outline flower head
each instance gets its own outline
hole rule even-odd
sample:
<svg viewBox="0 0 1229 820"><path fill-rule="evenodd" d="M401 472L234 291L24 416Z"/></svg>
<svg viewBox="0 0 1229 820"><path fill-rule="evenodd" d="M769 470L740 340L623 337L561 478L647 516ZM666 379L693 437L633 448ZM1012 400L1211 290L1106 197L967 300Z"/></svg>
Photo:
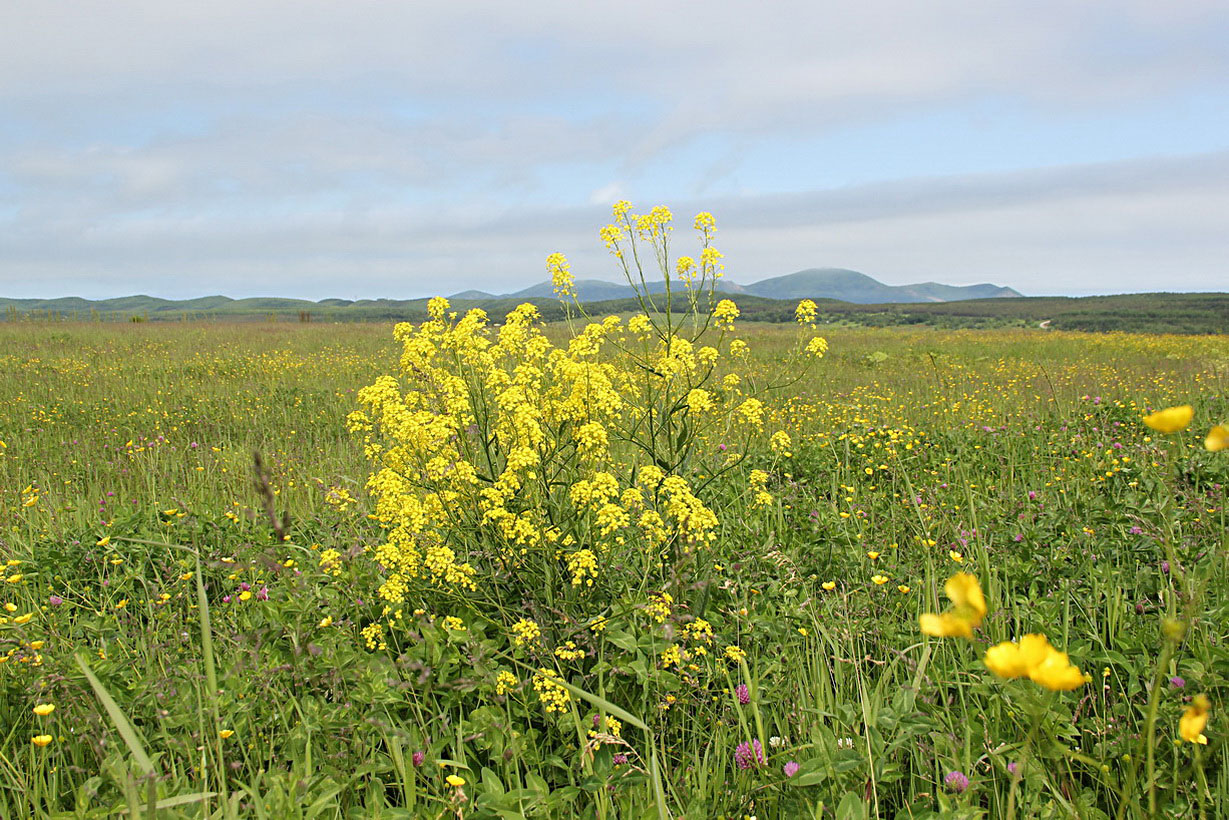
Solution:
<svg viewBox="0 0 1229 820"><path fill-rule="evenodd" d="M783 767L783 771L786 777L792 778L800 769L800 765L796 761L790 760Z"/></svg>
<svg viewBox="0 0 1229 820"><path fill-rule="evenodd" d="M1028 634L1018 643L1002 642L988 649L984 657L984 662L988 669L1000 677L1007 679L1022 677L1027 677L1045 688L1056 691L1068 691L1082 686L1085 682L1084 675L1078 667L1070 663L1067 653L1059 651L1050 645L1044 634Z"/></svg>
<svg viewBox="0 0 1229 820"><path fill-rule="evenodd" d="M1229 447L1229 427L1221 425L1217 425L1210 430L1205 440L1204 445L1206 450L1213 452L1224 450Z"/></svg>
<svg viewBox="0 0 1229 820"><path fill-rule="evenodd" d="M43 717L50 715L56 708L54 704L39 704L34 706L32 711L38 716Z"/></svg>
<svg viewBox="0 0 1229 820"><path fill-rule="evenodd" d="M944 779L944 784L954 792L961 793L968 789L970 782L966 775L959 771L950 771Z"/></svg>
<svg viewBox="0 0 1229 820"><path fill-rule="evenodd" d="M740 684L734 689L738 700L741 705L746 705L750 703L750 695L748 687L744 684Z"/></svg>
<svg viewBox="0 0 1229 820"><path fill-rule="evenodd" d="M950 577L945 585L945 591L952 604L950 609L940 614L926 613L919 616L919 628L925 634L937 637L962 637L972 639L972 629L980 625L988 610L984 596L976 577L970 573L960 572Z"/></svg>
<svg viewBox="0 0 1229 820"><path fill-rule="evenodd" d="M1188 427L1193 417L1193 407L1188 404L1163 409L1143 417L1143 422L1149 427L1159 432L1168 434L1182 431Z"/></svg>
<svg viewBox="0 0 1229 820"><path fill-rule="evenodd" d="M1206 745L1209 739L1203 733L1207 724L1211 704L1206 695L1201 694L1194 697L1179 721L1179 734L1186 741L1197 744Z"/></svg>
<svg viewBox="0 0 1229 820"><path fill-rule="evenodd" d="M735 763L739 769L745 770L764 765L765 760L761 744L758 739L741 743L735 749Z"/></svg>

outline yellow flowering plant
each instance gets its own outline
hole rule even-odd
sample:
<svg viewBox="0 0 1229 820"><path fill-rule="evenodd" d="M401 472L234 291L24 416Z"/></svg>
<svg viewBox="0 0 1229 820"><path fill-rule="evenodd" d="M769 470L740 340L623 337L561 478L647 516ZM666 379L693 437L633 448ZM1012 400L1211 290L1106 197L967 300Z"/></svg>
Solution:
<svg viewBox="0 0 1229 820"><path fill-rule="evenodd" d="M546 262L557 296L572 303L566 331L542 325L537 306L522 303L495 325L480 308L458 315L442 296L430 300L425 322L397 324L393 335L401 344L399 373L380 377L358 393L360 408L348 416L349 427L362 441L373 468L366 485L383 538L367 551L381 572L378 593L385 615L362 631L367 648L398 650L411 626L400 615L406 607L419 607L439 618L459 613L468 625L487 618L504 637L504 649L538 665L533 688L558 712L564 697L542 669L587 663L597 642L616 640L604 632L609 612L647 613L649 628L671 629L673 589L704 565L700 557L723 533L718 501L725 487L750 488L768 507L767 474L761 470L750 484L740 468L749 453L766 454L765 466L792 457L793 439L774 428L773 390L804 377L806 364L824 355L828 343L813 334L814 304L800 305L798 339L777 375L757 375L742 355L748 346L735 335L738 306L716 295L722 256L712 245L716 226L710 213L694 219L699 249L693 256L671 257L672 214L662 206L638 216L622 201L600 235L636 294L639 314L592 319L578 300L571 266L562 254L551 254ZM644 263L656 264L662 288L650 287ZM600 616L602 629L588 628Z"/></svg>

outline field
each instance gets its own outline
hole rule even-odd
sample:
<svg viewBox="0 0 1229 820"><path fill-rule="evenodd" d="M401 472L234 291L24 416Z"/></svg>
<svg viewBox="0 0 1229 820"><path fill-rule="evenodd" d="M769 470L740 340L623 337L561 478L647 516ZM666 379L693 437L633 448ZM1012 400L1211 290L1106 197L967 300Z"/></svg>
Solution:
<svg viewBox="0 0 1229 820"><path fill-rule="evenodd" d="M1229 801L1224 725L1229 693L1229 582L1225 508L1229 453L1205 450L1207 430L1229 421L1229 337L806 326L744 322L703 332L690 350L655 351L652 331L625 320L599 331L514 319L487 332L439 313L434 331L377 324L16 322L0 324L0 594L0 818L22 817L523 817L911 817L1221 817ZM1040 632L1079 669L1077 681L1028 671L1005 680L986 648ZM1190 429L1164 435L1140 422L1148 411L1193 404ZM972 637L923 635L918 616L937 612ZM829 345L822 358L800 346L817 332Z"/></svg>

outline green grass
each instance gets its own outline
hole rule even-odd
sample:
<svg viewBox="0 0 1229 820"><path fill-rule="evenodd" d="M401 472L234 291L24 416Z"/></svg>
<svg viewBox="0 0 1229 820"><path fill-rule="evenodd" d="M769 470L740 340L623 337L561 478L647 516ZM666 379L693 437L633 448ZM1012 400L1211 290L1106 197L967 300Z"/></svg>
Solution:
<svg viewBox="0 0 1229 820"><path fill-rule="evenodd" d="M892 328L825 327L831 353L782 398L776 422L792 432L795 456L784 464L754 452L748 465L769 469L772 506L754 509L739 482L712 484L706 500L721 519L718 542L673 573L674 612L663 625L613 606L605 634L574 633L587 655L564 670L573 695L566 713L547 715L527 680L544 659L510 649L501 624L520 613L487 610L475 602L501 596L548 623L543 595L576 595L564 581L556 593L505 578L505 587L412 613L384 650L369 650L359 630L381 618L380 570L363 550L384 537L362 490L371 465L344 424L359 389L396 368L399 348L382 325L14 322L0 325L0 558L9 563L0 602L12 604L0 641L0 817L317 817L950 817L1005 817L1009 798L1020 817L1215 817L1229 798L1224 739L1229 673L1225 491L1229 454L1204 452L1201 439L1212 424L1229 422L1229 338ZM1000 681L980 664L986 645L1042 631L1093 679L1074 693L1050 693L1026 681ZM944 609L943 581L958 568L978 575L991 611L972 642L921 637L916 616ZM745 664L697 658L696 684L659 668L662 650L697 616L712 622L718 643L745 649ZM751 370L768 369L789 343L780 326L750 323L740 328L752 351ZM1206 748L1176 740L1178 716L1198 691L1214 701ZM1164 438L1139 424L1145 410L1185 402L1197 408L1190 432ZM623 744L585 751L594 714L621 719ZM736 744L761 739L768 765L743 772L733 764ZM697 477L718 469L723 441L709 440ZM515 671L520 685L500 696L491 684L497 668ZM608 599L642 601L652 592L626 581ZM972 781L963 794L943 786L951 770ZM1186 624L1179 641L1162 636L1167 616ZM267 470L262 498L252 463L258 451ZM319 563L328 549L340 553L335 576ZM603 584L637 574L603 566ZM468 781L460 792L443 781L452 772ZM39 702L57 706L46 718L30 711ZM732 691L747 684L746 706Z"/></svg>
<svg viewBox="0 0 1229 820"><path fill-rule="evenodd" d="M821 320L827 323L869 327L921 326L951 329L1034 328L1046 321L1051 329L1096 332L1223 334L1229 331L1229 293L1149 293L1082 297L1030 297L968 300L934 303L858 304L830 299L818 299ZM94 301L79 299L0 299L7 321L39 320L98 321L260 321L365 322L420 321L426 317L426 299L349 301L329 299L318 302L280 298L231 299L215 297L179 301L143 296ZM745 319L778 323L792 323L796 302L745 295L735 295ZM536 304L546 320L563 320L565 311L558 301L548 298L519 299L495 298L483 300L456 300L456 309L482 308L500 317L525 300ZM592 315L629 312L640 308L634 299L622 299L585 305Z"/></svg>

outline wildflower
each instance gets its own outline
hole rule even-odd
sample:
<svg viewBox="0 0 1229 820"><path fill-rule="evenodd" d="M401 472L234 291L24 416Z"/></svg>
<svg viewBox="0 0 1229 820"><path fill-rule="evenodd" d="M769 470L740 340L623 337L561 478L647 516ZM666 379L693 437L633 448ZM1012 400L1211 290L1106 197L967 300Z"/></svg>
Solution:
<svg viewBox="0 0 1229 820"><path fill-rule="evenodd" d="M31 737L31 741L35 746L44 747L51 743L53 739L52 735L46 734L42 734Z"/></svg>
<svg viewBox="0 0 1229 820"><path fill-rule="evenodd" d="M1166 434L1180 432L1188 427L1193 417L1193 407L1189 405L1182 405L1164 409L1143 417L1143 422L1150 428Z"/></svg>
<svg viewBox="0 0 1229 820"><path fill-rule="evenodd" d="M897 588L899 593L903 595L909 593L911 589L908 585L900 584Z"/></svg>
<svg viewBox="0 0 1229 820"><path fill-rule="evenodd" d="M761 744L758 739L749 742L742 742L736 748L734 756L737 767L742 770L746 770L763 765L765 761Z"/></svg>
<svg viewBox="0 0 1229 820"><path fill-rule="evenodd" d="M1188 742L1204 745L1208 744L1208 739L1203 733L1207 723L1211 704L1206 695L1201 694L1194 697L1191 703L1186 709L1179 721L1179 735Z"/></svg>
<svg viewBox="0 0 1229 820"><path fill-rule="evenodd" d="M111 540L109 535L105 536L96 542L96 546L104 547L109 545Z"/></svg>
<svg viewBox="0 0 1229 820"><path fill-rule="evenodd" d="M38 716L43 717L50 715L56 708L54 704L39 704L34 706L32 711Z"/></svg>
<svg viewBox="0 0 1229 820"><path fill-rule="evenodd" d="M882 585L886 583L889 579L886 575L876 574L870 579L877 585Z"/></svg>
<svg viewBox="0 0 1229 820"><path fill-rule="evenodd" d="M1205 440L1204 445L1206 450L1213 452L1224 450L1229 447L1229 428L1222 425L1217 425L1210 430Z"/></svg>
<svg viewBox="0 0 1229 820"><path fill-rule="evenodd" d="M455 788L460 788L466 784L465 779L455 774L451 774L445 777L447 784Z"/></svg>
<svg viewBox="0 0 1229 820"><path fill-rule="evenodd" d="M51 595L48 600L48 603L52 606L58 606L64 603L64 599L59 596Z"/></svg>
<svg viewBox="0 0 1229 820"><path fill-rule="evenodd" d="M415 750L412 755L411 759L413 767L421 767L425 760L425 753L420 750Z"/></svg>
<svg viewBox="0 0 1229 820"><path fill-rule="evenodd" d="M783 767L783 772L786 777L792 778L799 771L801 767L796 761L790 760Z"/></svg>
<svg viewBox="0 0 1229 820"><path fill-rule="evenodd" d="M318 628L326 628L332 625L333 621L332 616L327 616L318 623Z"/></svg>
<svg viewBox="0 0 1229 820"><path fill-rule="evenodd" d="M969 780L967 776L961 772L957 771L952 771L947 774L944 780L945 785L954 792L961 793L968 789L969 785Z"/></svg>
<svg viewBox="0 0 1229 820"><path fill-rule="evenodd" d="M554 293L561 299L575 297L574 279L565 256L561 253L551 253L547 259L547 268L551 276Z"/></svg>
<svg viewBox="0 0 1229 820"><path fill-rule="evenodd" d="M736 687L735 691L738 701L742 705L746 705L750 703L750 693L748 687L744 684L740 684Z"/></svg>
<svg viewBox="0 0 1229 820"><path fill-rule="evenodd" d="M826 591L833 591L836 587L836 583L833 581L826 581L821 584L821 587Z"/></svg>
<svg viewBox="0 0 1229 820"><path fill-rule="evenodd" d="M623 765L627 764L628 760L627 755L623 753L618 753L612 756L612 762L616 765Z"/></svg>
<svg viewBox="0 0 1229 820"><path fill-rule="evenodd" d="M1061 652L1050 645L1044 634L1028 634L1019 643L1002 642L988 649L984 657L984 662L988 669L1000 677L1007 679L1019 677L1027 677L1045 688L1057 691L1067 691L1077 688L1085 683L1084 675L1076 666L1070 663L1067 653Z"/></svg>
<svg viewBox="0 0 1229 820"><path fill-rule="evenodd" d="M730 645L725 647L724 652L724 656L729 660L733 662L737 662L741 660L745 660L746 656L746 652L736 645Z"/></svg>
<svg viewBox="0 0 1229 820"><path fill-rule="evenodd" d="M1184 688L1185 684L1185 680L1179 676L1174 676L1169 679L1170 685L1174 688Z"/></svg>
<svg viewBox="0 0 1229 820"><path fill-rule="evenodd" d="M559 683L561 679L556 671L541 667L532 679L532 685L545 709L548 713L553 712L563 713L571 699L570 692Z"/></svg>
<svg viewBox="0 0 1229 820"><path fill-rule="evenodd" d="M868 551L866 554L869 559L873 561L878 559L880 552L876 551Z"/></svg>
<svg viewBox="0 0 1229 820"><path fill-rule="evenodd" d="M496 677L495 687L497 695L504 695L518 684L516 677L510 672L506 670L501 670Z"/></svg>
<svg viewBox="0 0 1229 820"><path fill-rule="evenodd" d="M229 729L222 730L218 732L220 739L228 739L234 735L234 731Z"/></svg>
<svg viewBox="0 0 1229 820"><path fill-rule="evenodd" d="M533 620L525 619L521 619L512 625L511 629L513 634L513 642L515 646L520 646L537 642L541 635L541 629Z"/></svg>
<svg viewBox="0 0 1229 820"><path fill-rule="evenodd" d="M958 637L972 638L972 629L980 625L987 612L985 599L976 577L972 574L961 572L950 577L945 585L945 591L953 606L942 614L925 613L919 616L919 627L923 634L939 637Z"/></svg>

